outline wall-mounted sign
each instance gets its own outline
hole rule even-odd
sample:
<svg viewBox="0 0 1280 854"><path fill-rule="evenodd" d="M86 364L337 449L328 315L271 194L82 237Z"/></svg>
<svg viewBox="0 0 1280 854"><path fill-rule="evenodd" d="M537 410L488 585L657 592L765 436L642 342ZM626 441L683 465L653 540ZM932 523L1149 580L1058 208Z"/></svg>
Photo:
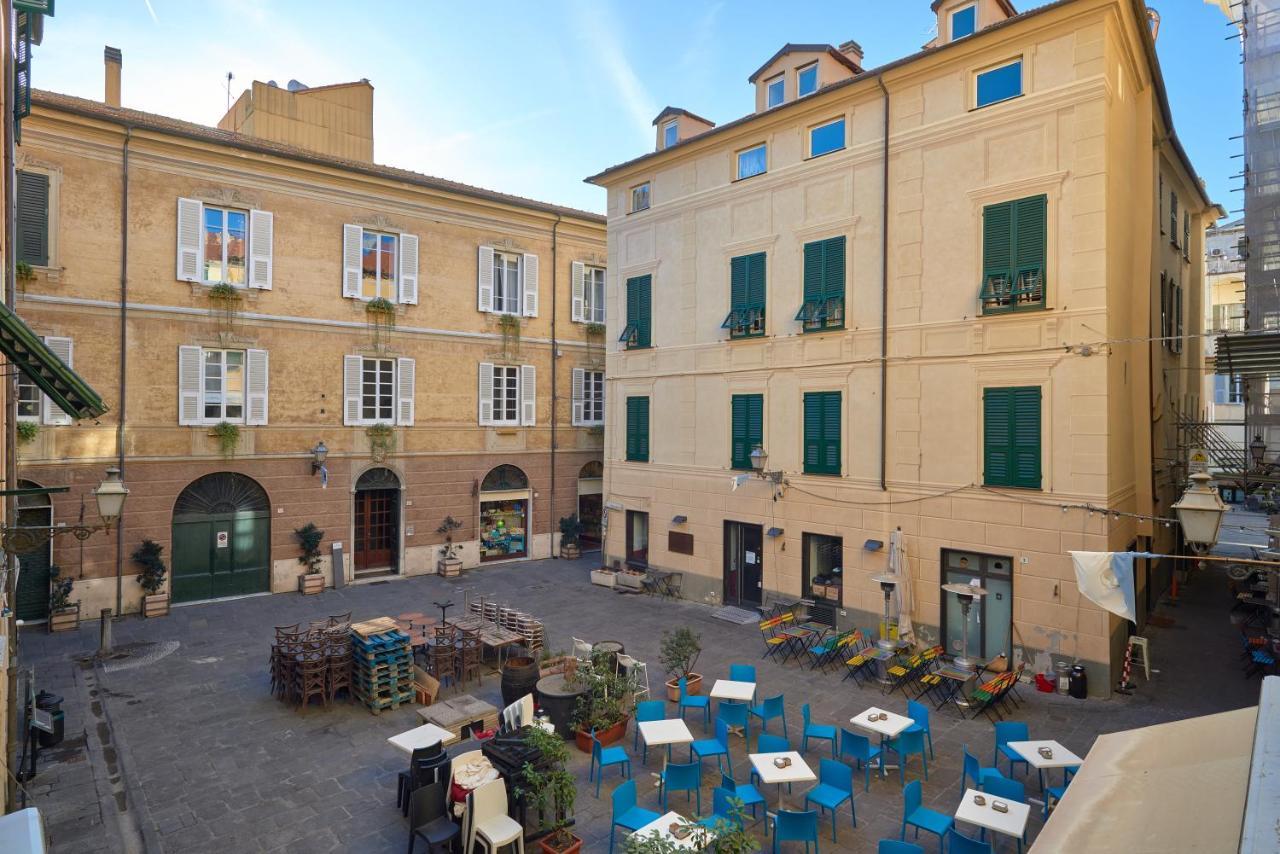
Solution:
<svg viewBox="0 0 1280 854"><path fill-rule="evenodd" d="M1189 473L1209 473L1209 467L1210 463L1208 454L1204 449L1198 448L1194 448L1190 450L1188 466Z"/></svg>
<svg viewBox="0 0 1280 854"><path fill-rule="evenodd" d="M229 546L229 531L218 531L216 534L216 547L221 549Z"/></svg>

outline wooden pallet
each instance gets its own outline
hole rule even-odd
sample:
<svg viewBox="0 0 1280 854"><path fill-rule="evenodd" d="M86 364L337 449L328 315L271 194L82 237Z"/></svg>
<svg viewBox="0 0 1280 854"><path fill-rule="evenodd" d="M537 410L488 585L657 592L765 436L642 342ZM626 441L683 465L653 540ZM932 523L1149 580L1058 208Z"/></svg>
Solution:
<svg viewBox="0 0 1280 854"><path fill-rule="evenodd" d="M399 692L391 694L382 694L366 695L361 693L359 689L354 689L355 696L368 707L373 714L378 715L384 710L391 709L397 709L402 705L414 702L414 693L411 689L406 692Z"/></svg>
<svg viewBox="0 0 1280 854"><path fill-rule="evenodd" d="M392 631L397 629L397 624L395 620L389 617L380 617L375 619L353 624L351 626L351 631L361 637L367 637L372 635L376 635Z"/></svg>

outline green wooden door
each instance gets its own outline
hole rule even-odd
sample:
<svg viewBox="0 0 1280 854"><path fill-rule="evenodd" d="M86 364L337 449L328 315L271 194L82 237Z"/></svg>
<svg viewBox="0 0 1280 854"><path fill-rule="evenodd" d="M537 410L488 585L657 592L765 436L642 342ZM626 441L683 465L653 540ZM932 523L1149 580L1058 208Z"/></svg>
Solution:
<svg viewBox="0 0 1280 854"><path fill-rule="evenodd" d="M269 591L270 587L270 514L265 492L250 478L229 473L220 473L201 478L186 489L175 506L172 552L172 600L176 602L200 600Z"/></svg>
<svg viewBox="0 0 1280 854"><path fill-rule="evenodd" d="M50 592L50 556L49 547L46 543L32 552L18 555L20 566L16 596L16 617L21 620L41 620L47 618ZM16 522L20 526L40 527L50 525L50 510L46 508L19 509Z"/></svg>

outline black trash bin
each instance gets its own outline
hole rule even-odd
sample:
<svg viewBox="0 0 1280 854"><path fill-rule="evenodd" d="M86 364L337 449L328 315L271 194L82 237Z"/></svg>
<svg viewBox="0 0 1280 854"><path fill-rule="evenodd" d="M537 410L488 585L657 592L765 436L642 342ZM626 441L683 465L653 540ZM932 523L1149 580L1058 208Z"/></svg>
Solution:
<svg viewBox="0 0 1280 854"><path fill-rule="evenodd" d="M1070 669L1068 691L1069 695L1078 699L1085 699L1087 696L1087 673L1083 665L1077 664Z"/></svg>
<svg viewBox="0 0 1280 854"><path fill-rule="evenodd" d="M62 707L63 697L41 690L36 697L36 706L38 710L50 712L51 716L53 731L37 730L38 742L41 747L49 748L59 744L64 740L65 726L65 717Z"/></svg>

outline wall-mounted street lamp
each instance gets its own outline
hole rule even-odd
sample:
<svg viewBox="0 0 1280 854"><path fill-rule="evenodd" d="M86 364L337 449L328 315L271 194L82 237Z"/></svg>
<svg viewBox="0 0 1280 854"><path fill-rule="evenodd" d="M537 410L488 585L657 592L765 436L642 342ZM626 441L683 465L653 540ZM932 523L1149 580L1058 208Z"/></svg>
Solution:
<svg viewBox="0 0 1280 854"><path fill-rule="evenodd" d="M1260 434L1255 434L1253 439L1248 446L1254 469L1262 467L1267 447Z"/></svg>
<svg viewBox="0 0 1280 854"><path fill-rule="evenodd" d="M773 498L776 502L786 485L785 474L782 470L766 470L767 453L760 444L754 446L749 456L753 472L761 479L770 482L773 486Z"/></svg>
<svg viewBox="0 0 1280 854"><path fill-rule="evenodd" d="M1190 475L1192 483L1177 502L1172 507L1176 512L1185 540L1195 553L1204 554L1217 542L1221 523L1226 507L1218 493L1210 484L1212 477L1203 471Z"/></svg>
<svg viewBox="0 0 1280 854"><path fill-rule="evenodd" d="M327 457L328 450L324 442L320 441L311 451L312 457L312 475L319 473L324 467Z"/></svg>
<svg viewBox="0 0 1280 854"><path fill-rule="evenodd" d="M120 468L110 467L106 473L106 478L93 490L102 523L94 525L29 526L0 526L0 548L7 554L27 554L46 544L58 535L70 534L82 542L97 531L110 531L121 515L124 503L130 491L122 482Z"/></svg>

